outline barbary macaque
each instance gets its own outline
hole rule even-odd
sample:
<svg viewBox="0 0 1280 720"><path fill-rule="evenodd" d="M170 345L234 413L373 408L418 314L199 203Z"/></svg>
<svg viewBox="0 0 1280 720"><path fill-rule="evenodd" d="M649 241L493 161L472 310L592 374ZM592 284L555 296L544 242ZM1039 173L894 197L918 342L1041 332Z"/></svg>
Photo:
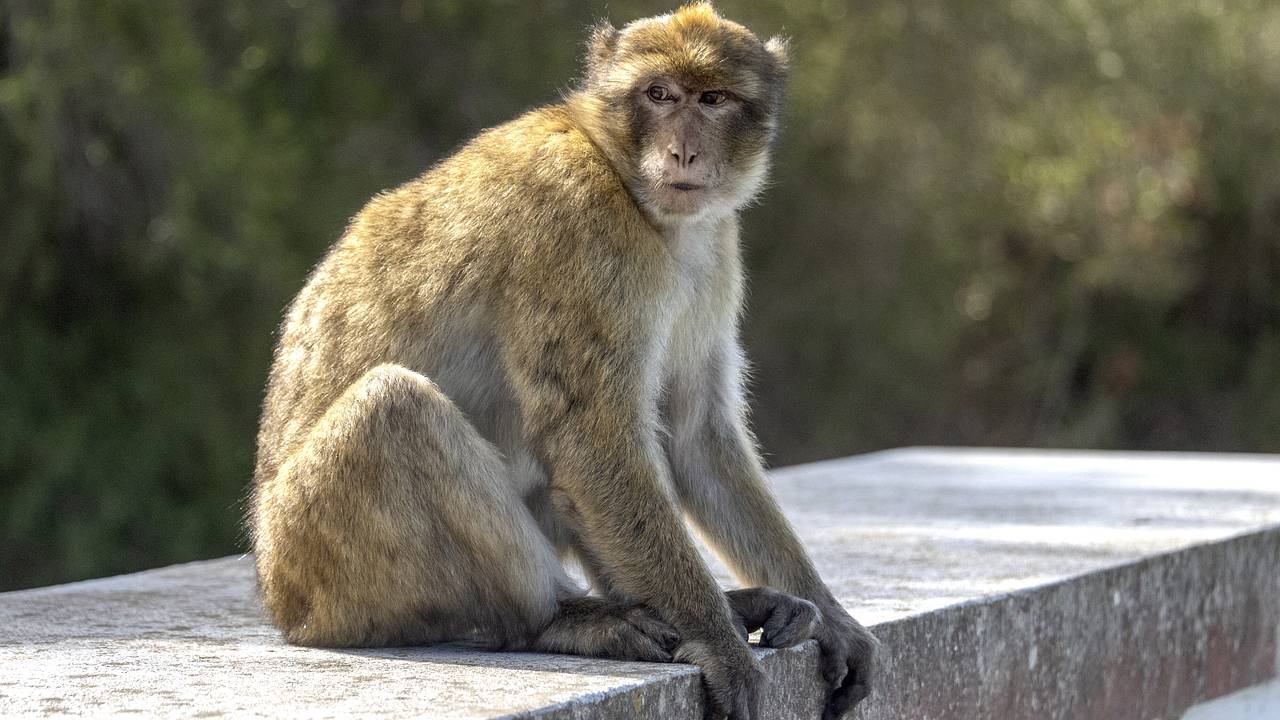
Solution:
<svg viewBox="0 0 1280 720"><path fill-rule="evenodd" d="M449 642L651 661L687 661L701 666L711 713L738 719L758 718L762 672L745 639L762 628L760 645L782 647L816 637L831 694L826 716L838 717L869 693L876 640L833 598L768 490L761 459L747 424L738 323L744 296L737 212L757 194L767 173L788 64L785 40L762 40L702 2L667 15L593 29L581 85L562 100L487 131L415 180L375 197L358 213L289 307L275 354L260 429L250 520L263 605L289 642L315 646L373 646ZM681 514L687 515L748 588L724 593L699 555ZM577 586L562 562L579 563L596 594Z"/></svg>

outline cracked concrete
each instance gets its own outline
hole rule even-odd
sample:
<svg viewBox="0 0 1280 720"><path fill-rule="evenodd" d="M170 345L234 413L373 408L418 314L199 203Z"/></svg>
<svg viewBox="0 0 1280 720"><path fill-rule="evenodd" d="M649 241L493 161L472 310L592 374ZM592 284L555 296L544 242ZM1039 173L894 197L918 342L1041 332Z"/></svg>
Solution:
<svg viewBox="0 0 1280 720"><path fill-rule="evenodd" d="M1264 456L907 449L774 471L774 490L838 596L886 645L877 692L855 713L858 718L1174 718L1196 703L1265 683L1280 674L1280 458ZM285 717L372 716L451 718L701 718L698 672L690 666L613 662L565 656L489 653L449 647L343 651L287 647L264 621L253 597L251 559L239 557L182 565L130 575L0 595L0 716L141 714L178 717L233 715ZM761 651L770 679L765 695L768 718L816 718L822 701L813 642L788 651Z"/></svg>

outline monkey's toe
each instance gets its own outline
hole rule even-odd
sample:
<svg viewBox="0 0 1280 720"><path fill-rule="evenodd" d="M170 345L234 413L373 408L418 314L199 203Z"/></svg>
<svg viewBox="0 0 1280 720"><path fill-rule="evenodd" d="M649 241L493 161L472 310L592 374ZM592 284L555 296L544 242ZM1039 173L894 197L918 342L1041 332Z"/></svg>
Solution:
<svg viewBox="0 0 1280 720"><path fill-rule="evenodd" d="M677 631L671 626L659 618L649 609L643 606L636 606L626 611L625 616L628 623L654 642L670 655L680 643L681 638Z"/></svg>
<svg viewBox="0 0 1280 720"><path fill-rule="evenodd" d="M633 626L618 628L613 638L608 656L615 659L651 662L671 662L673 658L672 653L666 649L655 640Z"/></svg>
<svg viewBox="0 0 1280 720"><path fill-rule="evenodd" d="M656 662L672 662L674 649L679 643L678 633L646 607L630 604L621 604L597 597L583 596L562 602L560 614L544 629L532 644L533 649L551 652L561 652L614 659Z"/></svg>

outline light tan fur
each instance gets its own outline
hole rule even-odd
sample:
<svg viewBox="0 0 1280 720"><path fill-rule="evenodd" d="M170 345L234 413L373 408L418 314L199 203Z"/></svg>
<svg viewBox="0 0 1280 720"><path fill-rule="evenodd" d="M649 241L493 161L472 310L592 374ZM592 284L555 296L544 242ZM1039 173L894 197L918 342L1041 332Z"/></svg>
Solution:
<svg viewBox="0 0 1280 720"><path fill-rule="evenodd" d="M756 717L759 670L743 639L747 630L764 627L766 645L818 637L834 692L829 712L839 714L867 693L874 640L833 600L766 488L762 465L747 426L737 325L744 291L736 211L754 196L765 176L786 62L784 42L765 42L700 3L617 30L602 24L593 35L583 87L563 100L484 133L421 177L369 201L314 273L287 312L269 381L259 439L251 522L263 603L290 643L339 646L468 641L476 644L654 660L687 659L702 665L713 709L740 719ZM722 593L704 565L682 520L685 511L748 585L775 586ZM600 597L574 586L560 564L569 555L581 562ZM673 100L649 92L655 83L671 87Z"/></svg>

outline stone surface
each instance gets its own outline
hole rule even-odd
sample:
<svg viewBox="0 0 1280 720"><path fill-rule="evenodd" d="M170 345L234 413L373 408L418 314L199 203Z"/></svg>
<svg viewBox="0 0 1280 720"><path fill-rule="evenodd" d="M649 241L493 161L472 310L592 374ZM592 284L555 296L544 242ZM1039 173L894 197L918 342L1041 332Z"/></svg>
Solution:
<svg viewBox="0 0 1280 720"><path fill-rule="evenodd" d="M1254 686L1194 706L1183 716L1182 720L1273 720L1280 717L1280 679L1273 679L1266 684Z"/></svg>
<svg viewBox="0 0 1280 720"><path fill-rule="evenodd" d="M838 597L879 635L887 648L876 694L855 713L858 718L1175 718L1195 703L1267 682L1280 673L1280 457L909 449L790 468L773 472L776 493ZM0 716L143 714L182 717L228 714L281 717L374 716L453 718L701 718L699 675L691 666L612 662L565 656L490 653L447 647L341 651L287 647L263 620L252 594L252 561L242 557L194 563L131 575L0 595ZM822 701L813 642L788 651L761 651L770 679L765 702L769 718L816 718Z"/></svg>

